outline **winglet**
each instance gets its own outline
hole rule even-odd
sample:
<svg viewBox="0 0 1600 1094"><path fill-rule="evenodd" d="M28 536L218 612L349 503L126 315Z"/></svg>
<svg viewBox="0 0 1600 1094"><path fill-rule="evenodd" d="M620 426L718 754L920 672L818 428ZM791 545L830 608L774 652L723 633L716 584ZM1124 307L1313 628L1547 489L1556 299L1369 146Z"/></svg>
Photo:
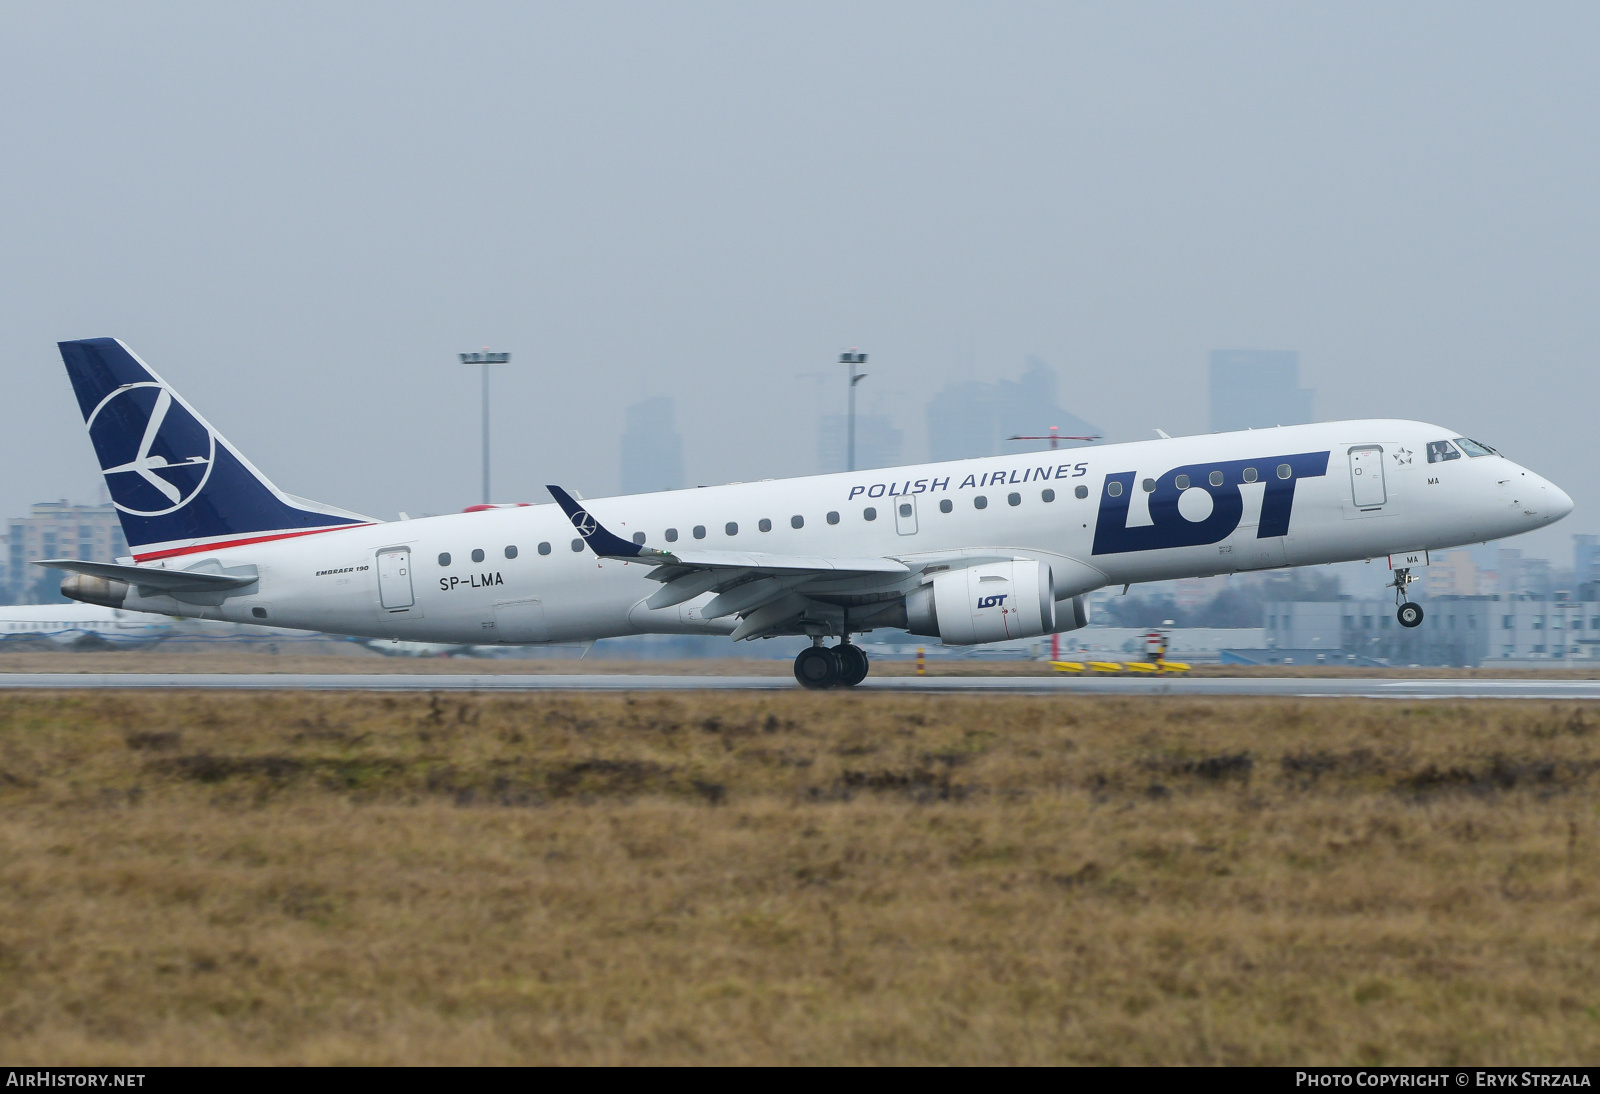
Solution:
<svg viewBox="0 0 1600 1094"><path fill-rule="evenodd" d="M580 536L599 557L657 563L669 563L677 560L670 553L646 548L640 544L622 539L606 529L568 493L557 485L547 485L547 489L567 516Z"/></svg>

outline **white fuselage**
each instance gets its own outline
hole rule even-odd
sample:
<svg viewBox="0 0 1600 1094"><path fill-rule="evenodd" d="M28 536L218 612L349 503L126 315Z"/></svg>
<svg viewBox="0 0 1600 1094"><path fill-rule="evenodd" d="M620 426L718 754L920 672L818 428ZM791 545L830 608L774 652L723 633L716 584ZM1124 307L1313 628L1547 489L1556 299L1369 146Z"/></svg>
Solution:
<svg viewBox="0 0 1600 1094"><path fill-rule="evenodd" d="M1573 503L1559 488L1498 454L1428 463L1428 444L1459 435L1424 422L1361 420L1151 441L599 499L583 503L602 524L624 540L642 532L649 548L835 557L891 557L913 566L911 576L883 578L885 597L919 582L918 562L998 555L1051 561L1066 597L1101 586L1372 558L1491 540L1543 527L1567 514ZM706 596L667 608L649 610L642 602L662 586L647 577L652 565L600 559L580 541L560 508L547 504L358 526L221 549L200 549L148 564L181 569L214 559L224 567L254 565L260 577L253 589L206 603L129 592L125 608L388 639L473 644L583 641L639 633L730 634L738 619L699 617ZM1237 523L1220 539L1183 545L1189 524L1202 527L1222 501L1204 488L1213 464L1244 475ZM1195 480L1157 520L1150 507L1145 482L1178 482L1172 472L1193 466ZM1277 480L1279 457L1327 453L1325 472ZM379 586L379 553L388 553L384 589ZM1114 500L1107 493L1115 479L1127 481Z"/></svg>

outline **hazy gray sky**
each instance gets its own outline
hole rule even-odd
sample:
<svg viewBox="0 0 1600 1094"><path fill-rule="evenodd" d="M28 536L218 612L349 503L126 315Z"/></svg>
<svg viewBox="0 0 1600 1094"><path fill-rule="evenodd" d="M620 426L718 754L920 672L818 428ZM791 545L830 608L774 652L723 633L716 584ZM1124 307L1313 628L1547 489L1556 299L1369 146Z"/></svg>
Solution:
<svg viewBox="0 0 1600 1094"><path fill-rule="evenodd" d="M1600 5L1426 4L274 4L8 4L0 26L0 347L11 384L0 413L0 516L43 498L97 499L98 477L54 342L110 334L125 339L286 490L375 514L453 510L478 499L478 386L453 355L488 344L515 356L496 376L496 497L543 501L548 480L596 494L615 490L623 406L651 394L675 396L691 482L807 473L815 466L818 381L846 345L868 350L874 399L908 431L908 458L923 456L925 395L956 378L1016 377L1031 352L1060 370L1064 405L1121 439L1206 430L1207 351L1221 347L1298 348L1319 417L1414 415L1481 438L1564 485L1579 503L1573 517L1522 546L1566 559L1569 533L1600 530L1600 480L1592 450L1597 419Z"/></svg>

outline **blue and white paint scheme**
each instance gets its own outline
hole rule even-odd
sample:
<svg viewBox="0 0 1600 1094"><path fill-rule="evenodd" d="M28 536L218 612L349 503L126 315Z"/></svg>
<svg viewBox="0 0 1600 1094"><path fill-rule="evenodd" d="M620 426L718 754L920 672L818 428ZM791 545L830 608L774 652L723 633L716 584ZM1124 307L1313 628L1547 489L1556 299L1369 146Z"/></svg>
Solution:
<svg viewBox="0 0 1600 1094"><path fill-rule="evenodd" d="M119 340L100 338L59 344L84 419L135 561L142 562L373 522L368 518L286 495L271 484L164 381Z"/></svg>
<svg viewBox="0 0 1600 1094"><path fill-rule="evenodd" d="M1387 559L1405 626L1421 623L1421 608L1405 600L1405 585L1433 551L1532 531L1567 516L1573 501L1555 484L1453 430L1413 420L1357 420L1100 446L1059 453L1020 455L589 500L549 487L557 504L478 508L461 514L385 523L282 493L120 341L96 338L60 346L133 555L112 565L61 559L39 563L70 571L66 595L116 608L406 641L469 645L571 643L639 633L723 634L739 639L808 634L815 643L796 659L796 676L809 687L856 683L867 674L866 658L849 636L891 626L956 645L1011 640L1074 629L1087 623L1086 595L1102 586L1367 559Z"/></svg>

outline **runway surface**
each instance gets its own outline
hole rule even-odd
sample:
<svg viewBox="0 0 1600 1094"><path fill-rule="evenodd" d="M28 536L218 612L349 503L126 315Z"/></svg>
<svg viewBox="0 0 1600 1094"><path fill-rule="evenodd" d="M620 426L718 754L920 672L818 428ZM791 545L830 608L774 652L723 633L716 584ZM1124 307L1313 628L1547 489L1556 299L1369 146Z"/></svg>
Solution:
<svg viewBox="0 0 1600 1094"><path fill-rule="evenodd" d="M872 693L986 693L1137 696L1144 695L1319 697L1369 697L1414 699L1487 698L1510 699L1600 699L1600 680L1324 678L1260 677L1131 678L1037 677L928 677L872 678L853 690ZM576 692L799 691L799 685L789 676L744 676L365 674L40 673L36 674L0 674L0 689L33 690L340 690L390 692L467 691L490 692Z"/></svg>

